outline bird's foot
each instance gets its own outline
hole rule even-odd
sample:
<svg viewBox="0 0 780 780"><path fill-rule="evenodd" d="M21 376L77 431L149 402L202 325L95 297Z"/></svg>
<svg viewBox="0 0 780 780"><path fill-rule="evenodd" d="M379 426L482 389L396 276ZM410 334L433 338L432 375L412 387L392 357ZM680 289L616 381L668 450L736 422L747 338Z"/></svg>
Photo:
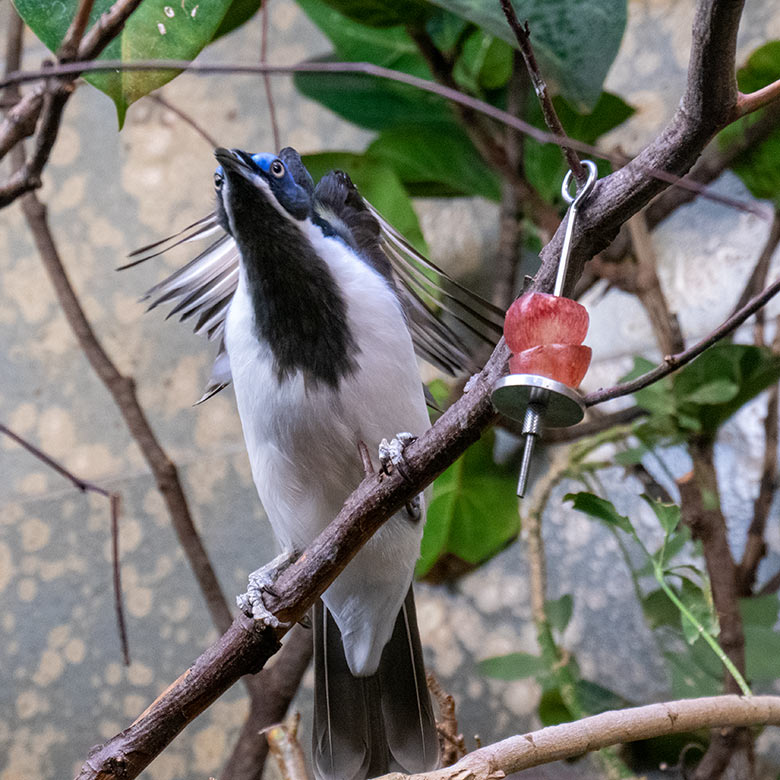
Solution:
<svg viewBox="0 0 780 780"><path fill-rule="evenodd" d="M396 468L402 476L408 482L412 481L408 475L406 460L404 456L404 449L419 437L407 432L400 432L392 440L382 439L379 446L379 459L382 472L389 475ZM406 511L412 521L417 522L421 517L420 496L416 496L406 504Z"/></svg>
<svg viewBox="0 0 780 780"><path fill-rule="evenodd" d="M296 551L285 551L264 566L249 574L247 592L236 596L237 605L245 615L260 621L273 628L281 626L282 622L271 613L265 605L264 598L266 592L275 595L272 586L277 577L298 557Z"/></svg>

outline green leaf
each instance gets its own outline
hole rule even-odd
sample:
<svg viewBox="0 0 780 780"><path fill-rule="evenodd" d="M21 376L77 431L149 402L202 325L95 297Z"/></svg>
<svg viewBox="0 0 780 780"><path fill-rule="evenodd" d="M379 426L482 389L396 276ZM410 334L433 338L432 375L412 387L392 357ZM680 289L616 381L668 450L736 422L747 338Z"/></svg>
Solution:
<svg viewBox="0 0 780 780"><path fill-rule="evenodd" d="M656 629L662 626L677 626L679 619L679 613L676 607L663 590L659 588L647 594L642 601L642 606L643 612L648 624L652 629Z"/></svg>
<svg viewBox="0 0 780 780"><path fill-rule="evenodd" d="M499 89L508 83L513 69L514 55L512 47L505 42L477 28L467 39L453 69L453 76L460 86L475 94L479 94L484 90Z"/></svg>
<svg viewBox="0 0 780 780"><path fill-rule="evenodd" d="M213 37L213 41L231 32L251 19L259 10L262 4L262 0L232 0L231 4L220 25Z"/></svg>
<svg viewBox="0 0 780 780"><path fill-rule="evenodd" d="M550 726L571 721L574 717L564 702L559 690L556 688L543 691L538 707L538 712L540 720L543 726Z"/></svg>
<svg viewBox="0 0 780 780"><path fill-rule="evenodd" d="M772 593L761 596L740 599L739 605L743 623L766 628L774 628L778 621L778 614L780 611L780 599L777 594Z"/></svg>
<svg viewBox="0 0 780 780"><path fill-rule="evenodd" d="M563 98L555 97L553 103L568 135L577 140L592 144L602 135L617 126L634 113L634 109L617 96L603 91L591 113L578 113ZM529 181L540 193L544 199L550 202L561 202L560 187L568 168L557 145L541 144L527 138L524 147L524 163L526 175ZM526 115L529 122L542 129L547 129L537 98L531 92L526 105ZM597 164L600 177L611 173L611 166L600 160Z"/></svg>
<svg viewBox="0 0 780 780"><path fill-rule="evenodd" d="M426 524L417 571L418 576L424 575L441 555L448 553L471 565L482 563L504 548L519 532L519 518L516 493L516 475L513 469L495 464L492 455L494 437L491 431L484 436L434 482L433 498L428 507Z"/></svg>
<svg viewBox="0 0 780 780"><path fill-rule="evenodd" d="M672 694L674 698L690 698L716 695L722 692L723 670L716 657L704 643L697 643L686 652L669 652L664 654L671 677Z"/></svg>
<svg viewBox="0 0 780 780"><path fill-rule="evenodd" d="M643 500L652 508L662 528L667 536L678 527L680 520L680 508L675 504L665 503L661 501L652 499L650 496L642 495Z"/></svg>
<svg viewBox="0 0 780 780"><path fill-rule="evenodd" d="M607 500L588 492L581 492L574 494L570 493L564 496L564 501L573 500L573 508L585 513L610 525L616 526L630 535L635 535L635 531L628 517L619 514L612 503Z"/></svg>
<svg viewBox="0 0 780 780"><path fill-rule="evenodd" d="M578 679L575 685L577 698L583 710L589 715L594 715L602 712L624 708L631 703L618 694L594 682L584 679Z"/></svg>
<svg viewBox="0 0 780 780"><path fill-rule="evenodd" d="M299 72L294 75L294 83L301 94L318 102L345 119L361 127L378 131L412 125L433 124L439 125L452 121L452 114L445 100L436 95L418 90L410 86L360 73L311 73ZM339 60L337 54L327 57L317 58L318 63Z"/></svg>
<svg viewBox="0 0 780 780"><path fill-rule="evenodd" d="M773 628L755 625L748 625L744 626L745 646L746 674L748 679L757 680L775 681L780 675L780 633Z"/></svg>
<svg viewBox="0 0 780 780"><path fill-rule="evenodd" d="M597 103L603 82L619 48L626 22L626 0L548 0L542 3L531 0L513 0L513 5L520 21L528 20L533 44L543 74L553 92L559 92L581 111L591 108ZM517 43L499 4L480 0L433 0L434 3L476 24L492 35L500 38L515 47Z"/></svg>
<svg viewBox="0 0 780 780"><path fill-rule="evenodd" d="M693 616L710 635L717 636L718 630L718 624L708 587L704 589L687 577L681 577L681 588L679 595L681 601ZM682 612L680 616L683 633L687 642L692 645L701 635L699 628Z"/></svg>
<svg viewBox="0 0 780 780"><path fill-rule="evenodd" d="M147 59L178 59L191 60L211 41L232 5L231 0L212 0L206 3L189 0L179 3L168 0L145 0L129 18L122 31L103 51L98 58L128 62ZM174 78L180 71L133 72L127 71L84 74L84 79L107 94L116 104L120 128L123 124L127 108L135 101ZM15 5L21 17L51 51L57 50L69 26L78 5L78 0L65 0L55 3L44 3L39 0L16 0ZM90 17L90 24L94 24L99 17L112 6L114 0L95 0Z"/></svg>
<svg viewBox="0 0 780 780"><path fill-rule="evenodd" d="M780 207L780 127L773 130L760 144L752 144L734 160L731 167L755 197L773 200L775 206ZM780 41L772 41L755 50L743 68L739 69L737 75L739 88L742 92L749 93L757 90L775 81L780 71ZM726 128L718 137L721 146L728 147L741 138L755 122L759 121L764 113L764 109L745 117Z"/></svg>
<svg viewBox="0 0 780 780"><path fill-rule="evenodd" d="M720 343L711 347L677 373L673 380L673 391L680 409L698 420L704 433L712 434L735 412L759 393L780 380L780 356L775 355L767 348L741 344Z"/></svg>
<svg viewBox="0 0 780 780"><path fill-rule="evenodd" d="M412 195L424 187L427 195L440 195L445 193L436 191L436 186L443 184L451 194L480 196L496 201L500 200L500 182L497 176L484 162L463 130L453 121L442 123L400 127L386 130L367 148L367 153L391 166L396 172Z"/></svg>
<svg viewBox="0 0 780 780"><path fill-rule="evenodd" d="M431 8L429 4L420 0L324 0L324 3L350 19L363 25L382 28L397 25L405 25L420 26L431 13Z"/></svg>
<svg viewBox="0 0 780 780"><path fill-rule="evenodd" d="M547 669L542 657L526 653L516 652L501 656L488 658L478 662L478 668L481 673L489 677L504 680L516 680L545 674Z"/></svg>
<svg viewBox="0 0 780 780"><path fill-rule="evenodd" d="M545 613L552 628L560 633L564 632L573 614L573 597L569 594L565 594L556 600L549 600L545 602Z"/></svg>
<svg viewBox="0 0 780 780"><path fill-rule="evenodd" d="M637 405L656 415L667 415L673 413L675 408L674 399L671 393L672 386L669 376L646 387L634 393ZM654 369L656 365L647 359L637 356L634 360L634 366L631 371L620 379L621 383L632 381Z"/></svg>
<svg viewBox="0 0 780 780"><path fill-rule="evenodd" d="M419 222L404 187L393 170L383 162L364 155L345 152L330 152L303 156L303 161L316 182L326 173L334 169L341 169L347 172L363 196L373 204L382 215L420 251L426 253L426 248Z"/></svg>
<svg viewBox="0 0 780 780"><path fill-rule="evenodd" d="M357 62L365 61L425 78L431 78L430 72L416 45L402 27L393 27L386 29L370 27L355 21L319 0L297 0L298 4L312 21L332 43L337 55L336 59Z"/></svg>

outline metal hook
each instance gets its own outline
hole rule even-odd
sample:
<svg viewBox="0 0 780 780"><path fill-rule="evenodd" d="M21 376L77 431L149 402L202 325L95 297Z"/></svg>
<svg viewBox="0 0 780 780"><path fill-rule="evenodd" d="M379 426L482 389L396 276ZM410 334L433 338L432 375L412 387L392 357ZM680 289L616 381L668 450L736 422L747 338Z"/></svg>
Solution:
<svg viewBox="0 0 780 780"><path fill-rule="evenodd" d="M568 171L562 183L561 192L563 198L567 203L572 204L576 207L589 194L592 189L597 177L597 166L592 160L583 160L582 163L588 170L588 176L586 181L582 187L577 190L574 196L570 194L570 187L573 175L571 170Z"/></svg>
<svg viewBox="0 0 780 780"><path fill-rule="evenodd" d="M575 196L570 195L569 188L572 178L572 170L567 172L562 185L561 194L565 201L571 204L568 213L567 222L555 284L554 295L562 296L567 273L573 230L578 207L583 200L587 197L592 189L597 177L597 166L592 160L582 160L583 164L588 170L588 177L585 183L577 192Z"/></svg>

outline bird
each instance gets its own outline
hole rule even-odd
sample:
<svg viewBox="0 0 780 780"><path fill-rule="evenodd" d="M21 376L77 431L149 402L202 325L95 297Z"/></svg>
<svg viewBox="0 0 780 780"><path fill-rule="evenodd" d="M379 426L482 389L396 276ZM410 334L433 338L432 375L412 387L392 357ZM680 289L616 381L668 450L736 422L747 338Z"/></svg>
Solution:
<svg viewBox="0 0 780 780"><path fill-rule="evenodd" d="M331 171L315 186L297 151L288 146L277 153L252 154L236 149L216 148L215 211L175 235L137 250L127 267L194 240L217 236L196 258L147 292L150 309L167 302L176 303L168 316L197 317L195 330L218 342L217 356L202 402L232 382L254 482L286 562L301 552L333 518L365 475L364 452L370 452L377 468L401 466L403 446L431 426L415 353L452 375L474 367L470 352L442 314L490 342L498 339L503 313L457 283L412 248L361 195L345 171ZM438 766L438 736L426 681L411 583L424 526L425 501L422 497L387 520L322 595L313 612L315 684L313 728L313 769L318 780L361 780L391 771L422 772ZM271 577L266 566L250 576L250 587L238 602L248 613L263 615L262 595Z"/></svg>

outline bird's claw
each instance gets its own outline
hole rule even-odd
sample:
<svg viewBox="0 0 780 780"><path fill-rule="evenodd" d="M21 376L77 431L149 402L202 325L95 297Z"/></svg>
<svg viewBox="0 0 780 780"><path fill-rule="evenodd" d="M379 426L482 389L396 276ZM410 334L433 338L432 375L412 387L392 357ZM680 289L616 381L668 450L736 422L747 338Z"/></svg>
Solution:
<svg viewBox="0 0 780 780"><path fill-rule="evenodd" d="M287 551L282 553L265 565L249 574L247 592L236 596L236 604L244 614L273 628L279 627L284 624L269 611L264 602L264 594L269 593L275 595L272 586L277 577L298 557L294 551Z"/></svg>
<svg viewBox="0 0 780 780"><path fill-rule="evenodd" d="M417 439L418 437L408 432L400 432L390 441L383 438L380 443L379 448L379 459L382 471L386 474L392 473L393 469L397 469L406 480L410 481L408 475L405 470L406 462L405 458L403 454L405 448Z"/></svg>
<svg viewBox="0 0 780 780"><path fill-rule="evenodd" d="M392 440L382 439L379 446L379 459L382 472L389 475L396 468L407 482L411 482L407 469L407 464L404 455L404 449L419 437L407 432L400 432ZM419 520L421 515L419 495L415 497L406 504L406 510L410 518L415 522Z"/></svg>

